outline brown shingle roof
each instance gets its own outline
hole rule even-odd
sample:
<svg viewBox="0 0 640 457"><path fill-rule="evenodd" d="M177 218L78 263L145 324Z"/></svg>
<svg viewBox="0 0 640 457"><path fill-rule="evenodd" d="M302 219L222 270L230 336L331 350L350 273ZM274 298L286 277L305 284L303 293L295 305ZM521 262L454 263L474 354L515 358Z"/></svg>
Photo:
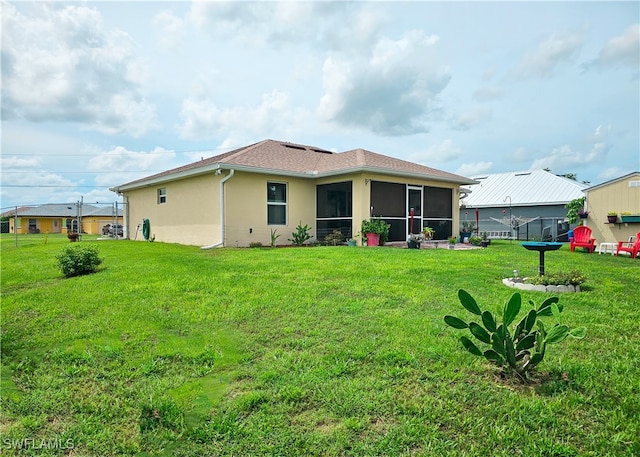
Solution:
<svg viewBox="0 0 640 457"><path fill-rule="evenodd" d="M218 168L233 168L248 171L288 175L310 176L314 177L339 174L357 171L374 171L400 175L408 175L432 179L438 179L461 184L470 184L475 182L465 177L361 149L356 149L340 153L335 153L316 147L272 140L264 141L239 148L232 151L166 171L119 186L113 189L117 191L131 189L150 182L162 182L197 174L211 172Z"/></svg>

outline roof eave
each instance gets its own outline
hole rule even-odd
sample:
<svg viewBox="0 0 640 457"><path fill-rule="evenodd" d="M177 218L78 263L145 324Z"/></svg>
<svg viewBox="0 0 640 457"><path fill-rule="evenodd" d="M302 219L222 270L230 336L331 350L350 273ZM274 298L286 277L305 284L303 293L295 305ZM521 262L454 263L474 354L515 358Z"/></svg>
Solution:
<svg viewBox="0 0 640 457"><path fill-rule="evenodd" d="M110 190L119 194L129 191L158 185L173 181L215 172L219 170L225 170L232 169L249 173L268 174L309 179L313 179L365 172L390 175L417 179L441 181L461 185L477 184L477 181L466 178L461 178L422 173L400 171L377 167L358 166L321 172L313 170L302 172L231 164L219 162L200 167L175 173L168 174L109 188Z"/></svg>

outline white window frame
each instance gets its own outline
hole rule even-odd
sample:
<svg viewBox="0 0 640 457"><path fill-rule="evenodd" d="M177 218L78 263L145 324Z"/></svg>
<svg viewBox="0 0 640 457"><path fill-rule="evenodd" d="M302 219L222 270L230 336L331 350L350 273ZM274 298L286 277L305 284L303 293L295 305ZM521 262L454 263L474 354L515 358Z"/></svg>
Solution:
<svg viewBox="0 0 640 457"><path fill-rule="evenodd" d="M167 198L166 187L162 187L157 189L157 203L160 204L165 204L167 200Z"/></svg>
<svg viewBox="0 0 640 457"><path fill-rule="evenodd" d="M288 183L284 182L274 181L267 181L267 226L287 226L288 218ZM285 186L285 202L275 202L269 201L269 190L268 188L272 185L281 185ZM285 206L284 217L284 221L282 224L278 223L271 223L269 220L269 206Z"/></svg>

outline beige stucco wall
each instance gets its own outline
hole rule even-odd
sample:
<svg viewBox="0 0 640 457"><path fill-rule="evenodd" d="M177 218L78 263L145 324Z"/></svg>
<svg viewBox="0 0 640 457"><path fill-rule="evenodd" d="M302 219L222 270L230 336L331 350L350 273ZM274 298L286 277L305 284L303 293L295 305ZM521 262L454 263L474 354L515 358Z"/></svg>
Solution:
<svg viewBox="0 0 640 457"><path fill-rule="evenodd" d="M232 177L225 182L225 234L224 245L228 247L244 247L254 243L261 243L266 246L270 245L272 229L280 236L277 240L278 245L291 244L288 240L299 223L310 226L312 239L316 238L315 224L316 212L316 186L320 184L353 181L353 233L359 232L361 220L369 218L370 198L369 181L381 181L450 188L454 190L452 206L454 234L458 234L459 219L458 204L458 185L368 173L358 173L318 179L290 177L236 171ZM221 234L219 196L220 180L229 175L226 170L221 175L209 174L125 192L125 200L129 205L126 225L129 229L129 239L143 240L141 228L136 235L136 228L146 218L150 220L151 234L158 241L207 246L219 243ZM267 225L267 182L287 183L287 223L283 225ZM166 189L167 202L163 204L157 204L157 190L162 187Z"/></svg>
<svg viewBox="0 0 640 457"><path fill-rule="evenodd" d="M213 173L187 179L169 182L131 191L127 191L124 195L128 208L126 209L125 226L128 230L127 234L130 239L143 240L142 227L143 219L149 219L151 235L156 241L194 245L210 245L220 241L219 209L219 183L224 174L217 176ZM157 192L163 186L166 190L166 203L158 204Z"/></svg>
<svg viewBox="0 0 640 457"><path fill-rule="evenodd" d="M640 187L630 187L629 182L640 180L640 174L625 179L587 191L587 208L589 215L585 224L592 229L596 243L607 242L626 241L631 236L640 231L640 223L626 223L608 224L607 219L607 212L616 211L619 216L621 212L629 212L640 215ZM620 222L620 215L617 220Z"/></svg>
<svg viewBox="0 0 640 457"><path fill-rule="evenodd" d="M247 246L253 242L269 246L271 242L271 229L281 236L276 240L277 245L286 244L291 244L288 240L299 223L312 227L310 234L315 238L315 180L307 179L241 172L237 172L226 184L226 210L225 245L229 247L240 246ZM287 184L287 202L286 225L268 225L267 214L267 181Z"/></svg>

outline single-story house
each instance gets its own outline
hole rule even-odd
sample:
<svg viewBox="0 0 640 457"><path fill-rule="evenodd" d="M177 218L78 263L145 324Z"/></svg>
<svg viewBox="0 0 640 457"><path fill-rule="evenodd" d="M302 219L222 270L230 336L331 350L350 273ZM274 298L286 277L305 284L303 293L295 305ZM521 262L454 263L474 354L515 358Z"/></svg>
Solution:
<svg viewBox="0 0 640 457"><path fill-rule="evenodd" d="M435 239L443 239L458 232L458 202L460 186L476 183L465 177L361 149L336 153L317 147L272 140L265 140L232 151L118 186L111 189L124 197L125 227L129 229L130 238L143 239L138 233L140 229L155 240L208 247L221 246L248 246L252 243L271 244L272 235L280 237L277 244L286 244L298 224L311 226L311 235L320 241L337 229L347 238L356 236L363 220L376 216L391 224L389 241L404 241L409 233L409 221L414 220L413 234L426 225L435 228ZM415 216L409 219L412 208Z"/></svg>
<svg viewBox="0 0 640 457"><path fill-rule="evenodd" d="M35 206L25 206L3 213L2 216L9 218L9 232L21 234L32 233L60 233L77 232L79 222L81 232L88 234L102 234L102 228L108 224L123 224L123 212L121 207L116 210L114 206L98 206L76 203L67 204L46 204Z"/></svg>
<svg viewBox="0 0 640 457"><path fill-rule="evenodd" d="M565 205L575 199L584 197L583 190L588 186L573 180L559 176L542 169L479 175L472 178L478 183L464 188L470 191L463 195L460 201L460 220L476 223L476 210L478 214L480 232L486 232L491 238L541 239L547 241L553 240L566 241L570 225L565 221L568 210Z"/></svg>
<svg viewBox="0 0 640 457"><path fill-rule="evenodd" d="M636 171L585 189L586 198L585 207L588 212L588 216L585 220L585 224L592 229L592 235L598 244L602 242L612 243L618 241L626 241L640 231L640 172ZM618 214L615 222L609 223L607 216L610 211Z"/></svg>

